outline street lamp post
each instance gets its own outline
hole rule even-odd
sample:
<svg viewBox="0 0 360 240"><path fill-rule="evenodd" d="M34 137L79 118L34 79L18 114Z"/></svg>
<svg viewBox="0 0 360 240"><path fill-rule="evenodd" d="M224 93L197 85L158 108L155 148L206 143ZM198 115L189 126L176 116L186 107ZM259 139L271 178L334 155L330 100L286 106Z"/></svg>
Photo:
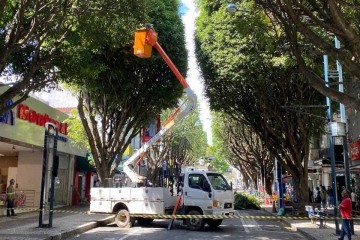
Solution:
<svg viewBox="0 0 360 240"><path fill-rule="evenodd" d="M349 163L348 150L346 133L345 133L342 138L343 142L343 149L344 163L345 173L346 187L350 192L351 190L350 174ZM344 92L342 66L339 60L336 60L336 65L338 77L339 88L339 92ZM346 116L345 105L341 103L340 104L340 112L341 122L345 124L345 132L346 130ZM340 42L336 36L335 39L335 47L340 50Z"/></svg>
<svg viewBox="0 0 360 240"><path fill-rule="evenodd" d="M226 8L227 11L231 13L234 13L238 11L245 12L249 12L249 10L240 8L237 7L235 3L229 3Z"/></svg>
<svg viewBox="0 0 360 240"><path fill-rule="evenodd" d="M282 168L280 164L280 160L277 158L281 156L276 156L275 159L275 176L277 181L278 193L278 203L279 209L282 208L283 208L283 199L282 182Z"/></svg>
<svg viewBox="0 0 360 240"><path fill-rule="evenodd" d="M329 124L329 147L330 151L331 169L332 185L334 200L334 213L335 233L338 234L340 233L339 225L337 217L338 214L337 209L337 186L336 182L335 163L334 145L333 138L333 134L331 126L330 126L333 119L332 113L331 102L330 98L328 96L326 99L327 107L328 105L327 112ZM324 62L324 70L325 84L328 88L329 87L329 83L328 64L328 57L329 56L325 55L323 56Z"/></svg>
<svg viewBox="0 0 360 240"><path fill-rule="evenodd" d="M328 112L329 128L329 134L330 154L332 174L332 185L335 202L334 207L334 211L336 230L337 235L339 233L339 229L338 222L336 218L337 214L337 188L335 168L334 145L334 137L342 137L343 150L344 160L345 178L346 182L346 188L350 191L351 186L350 179L350 172L349 165L348 150L346 134L346 123L345 108L344 104L340 104L340 112L341 122L332 122L333 118L331 108L331 100L327 97ZM328 88L329 86L329 78L337 78L339 86L339 92L344 92L343 84L342 67L340 62L336 59L336 70L329 70L328 65L328 56L324 54L324 71L325 83ZM340 50L340 42L336 36L335 39L335 47ZM353 231L353 224L351 221L352 233Z"/></svg>
<svg viewBox="0 0 360 240"><path fill-rule="evenodd" d="M259 202L260 200L260 192L259 189L260 191L259 184L259 169L257 169L257 192Z"/></svg>

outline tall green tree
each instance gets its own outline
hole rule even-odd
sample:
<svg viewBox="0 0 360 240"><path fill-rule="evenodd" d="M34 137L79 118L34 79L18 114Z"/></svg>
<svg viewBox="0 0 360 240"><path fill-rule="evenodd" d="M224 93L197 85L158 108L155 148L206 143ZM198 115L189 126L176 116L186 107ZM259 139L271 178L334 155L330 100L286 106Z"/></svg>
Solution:
<svg viewBox="0 0 360 240"><path fill-rule="evenodd" d="M181 153L180 149L184 148L188 143L190 147L191 145L190 151L191 150L187 156L181 160L181 156L177 156L177 162L183 164L192 164L198 161L199 158L206 155L207 143L206 133L204 132L202 123L201 122L198 108L196 108L182 121L178 124L180 125L174 127L174 134L175 138L172 145L172 149L177 148Z"/></svg>
<svg viewBox="0 0 360 240"><path fill-rule="evenodd" d="M129 33L141 22L145 22L148 4L147 0L94 0L90 1L84 0L54 0L50 1L34 0L1 0L0 5L0 74L1 80L0 85L7 85L11 87L0 95L0 115L22 101L26 99L31 91L39 91L46 88L55 87L58 80L58 75L65 56L74 49L78 48L80 42L93 50L98 48L99 44L110 41L117 44L129 39ZM16 96L20 97L10 106L4 104ZM112 36L108 35L111 31Z"/></svg>
<svg viewBox="0 0 360 240"><path fill-rule="evenodd" d="M338 0L323 1L279 0L256 0L256 3L267 11L274 23L282 27L283 31L287 38L287 45L292 50L302 74L304 74L310 85L322 94L337 102L340 102L350 108L360 110L360 101L358 95L358 87L360 79L360 1ZM325 87L323 77L323 71L317 71L312 63L308 58L306 52L309 44L314 45L314 50L320 57L323 53L329 56L329 60L335 63L335 60L339 60L344 68L344 73L348 75L344 79L345 93L339 92L338 87ZM336 49L333 37L337 37L340 42L340 47ZM239 4L241 3L245 6L251 1L234 1ZM336 66L332 65L330 70L336 70Z"/></svg>
<svg viewBox="0 0 360 240"><path fill-rule="evenodd" d="M213 145L208 147L208 154L209 156L213 156L214 158L215 159L211 160L210 164L217 172L224 173L229 167L229 163L230 163L229 159L231 158L231 154L228 147L228 142L227 142L225 137L224 136L224 119L220 113L218 112L212 112L213 121L212 122L213 144Z"/></svg>
<svg viewBox="0 0 360 240"><path fill-rule="evenodd" d="M249 185L249 181L255 183L255 188L257 188L257 184L258 176L261 176L261 182L265 182L266 191L268 194L272 194L273 173L274 159L271 155L267 147L255 133L241 122L238 122L226 114L217 112L213 114L213 120L214 146L212 146L212 151L215 158L211 163L218 171L223 171L227 170L230 164L241 172L246 186L247 188Z"/></svg>
<svg viewBox="0 0 360 240"><path fill-rule="evenodd" d="M167 160L169 168L171 169L172 173L175 173L174 168L181 169L182 166L192 165L197 163L198 159L206 155L207 142L206 141L206 134L203 130L199 115L199 110L195 109L180 122L176 125L164 136L162 138L159 144L153 145L146 154L146 158L148 175L148 179L152 179L154 184L156 179L158 179L159 170L162 166L163 161ZM165 121L170 116L171 112L169 109L162 113L162 120Z"/></svg>
<svg viewBox="0 0 360 240"><path fill-rule="evenodd" d="M249 127L240 122L235 121L229 118L224 125L224 132L232 157L228 160L233 166L240 170L243 175L245 180L252 180L255 184L255 188L258 189L259 179L261 183L265 183L265 189L268 194L272 195L272 184L274 180L273 174L274 158L261 138L252 130L251 126Z"/></svg>
<svg viewBox="0 0 360 240"><path fill-rule="evenodd" d="M123 37L124 41L115 42L116 29L109 28L107 34L112 38L102 43L94 50L87 46L94 44L86 36L86 31L78 32L79 36L75 38L79 43L67 56L62 64L62 77L70 82L76 90L79 102L78 111L86 133L95 165L101 181L114 175L125 151L134 136L145 126L149 119L161 113L162 109L177 106L177 99L182 95L182 87L161 57L154 51L151 59L139 59L133 55L133 37L135 28L128 32ZM159 35L159 42L181 72L185 73L187 66L183 26L177 11L178 1L174 0L170 1L152 0L147 14L151 17L150 21L154 26ZM111 26L112 22L100 17L92 21L98 22L103 26Z"/></svg>
<svg viewBox="0 0 360 240"><path fill-rule="evenodd" d="M205 80L206 90L212 109L224 111L236 121L250 127L266 146L269 152L274 156L281 154L281 163L287 171L291 173L295 180L295 186L298 191L299 203L305 203L308 199L308 173L307 168L308 164L309 144L310 137L319 134L323 129L325 109L309 109L305 106L318 105L323 102L320 95L309 87L306 80L299 72L299 67L289 56L290 52L280 47L284 39L278 26L269 24L272 23L263 11L255 12L245 17L236 19L225 11L225 7L221 5L217 8L209 8L214 5L209 1L202 1L202 11L198 24L198 54ZM320 118L312 116L317 114Z"/></svg>

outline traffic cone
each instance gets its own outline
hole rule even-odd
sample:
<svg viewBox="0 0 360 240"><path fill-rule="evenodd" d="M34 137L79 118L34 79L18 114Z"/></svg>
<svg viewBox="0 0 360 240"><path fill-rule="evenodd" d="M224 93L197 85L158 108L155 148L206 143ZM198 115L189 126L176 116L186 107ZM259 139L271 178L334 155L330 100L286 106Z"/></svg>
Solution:
<svg viewBox="0 0 360 240"><path fill-rule="evenodd" d="M276 213L276 210L275 201L273 201L272 212L272 213Z"/></svg>

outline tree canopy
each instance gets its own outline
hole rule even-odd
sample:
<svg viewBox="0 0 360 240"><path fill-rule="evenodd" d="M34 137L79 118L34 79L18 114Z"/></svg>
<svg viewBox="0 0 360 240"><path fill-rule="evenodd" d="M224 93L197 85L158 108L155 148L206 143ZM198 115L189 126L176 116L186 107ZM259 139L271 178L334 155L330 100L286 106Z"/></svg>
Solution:
<svg viewBox="0 0 360 240"><path fill-rule="evenodd" d="M116 29L109 28L108 36L112 39L98 44L96 49L89 47L90 42L86 36L86 32L77 32L78 36L73 38L79 43L72 44L61 66L62 71L60 74L63 80L67 81L77 92L79 102L78 111L86 133L96 168L101 179L112 177L115 173L125 151L132 139L146 124L149 119L161 113L162 109L176 106L178 98L182 95L182 88L169 68L160 56L154 50L152 59L138 59L133 54L133 37L135 28L130 31L123 37L123 41L116 42ZM187 66L183 26L177 11L178 2L175 0L171 1L153 0L148 15L159 35L159 42L181 72L185 73ZM100 18L100 23L106 26L112 26L110 21Z"/></svg>
<svg viewBox="0 0 360 240"><path fill-rule="evenodd" d="M92 1L80 0L57 0L51 1L29 0L24 1L4 0L0 2L0 71L1 83L11 87L0 96L0 114L11 108L28 97L30 91L39 91L50 87L54 87L59 79L58 74L67 54L78 48L80 41L85 47L95 50L106 41L110 45L128 42L133 31L139 24L146 21L148 1L140 0L128 0L124 1L112 0L96 0ZM21 97L14 104L5 106L6 102L16 96Z"/></svg>
<svg viewBox="0 0 360 240"><path fill-rule="evenodd" d="M207 145L205 132L203 131L199 116L199 110L194 110L179 123L175 126L164 136L162 138L159 144L156 144L151 147L144 158L147 164L146 168L148 172L147 177L154 184L158 178L159 170L162 166L163 161L166 160L169 166L170 174L176 175L175 169L179 169L183 166L196 164L198 160L206 155L206 149ZM162 113L162 120L165 121L170 114L171 111L168 109Z"/></svg>
<svg viewBox="0 0 360 240"><path fill-rule="evenodd" d="M311 136L321 134L325 121L325 108L308 108L307 106L320 106L323 102L321 95L311 89L299 70L300 68L293 59L288 50L283 48L281 43L285 40L280 28L272 23L264 11L259 11L237 18L231 15L225 11L225 6L220 5L214 7L212 1L201 1L202 12L198 21L197 43L197 52L204 77L206 92L213 110L224 111L234 120L249 127L254 134L265 144L268 151L274 156L281 154L282 165L291 173L296 180L297 187L305 201L308 193L307 188L307 167L309 148L309 141ZM312 57L309 52L308 58ZM314 58L315 64L318 59Z"/></svg>
<svg viewBox="0 0 360 240"><path fill-rule="evenodd" d="M256 4L267 11L271 21L275 24L280 26L287 38L287 44L291 49L302 72L311 86L324 95L329 97L336 102L340 102L350 108L360 110L360 101L358 97L358 90L360 82L360 23L360 3L356 1L341 0L320 1L282 0L255 0ZM307 52L309 44L313 46L314 50L318 56L325 54L329 56L333 63L338 59L344 68L344 79L345 93L339 91L338 86L326 87L324 84L323 71L317 71L312 63L307 56ZM335 36L340 42L339 46L335 46L334 40ZM336 64L332 64L330 70L337 71ZM242 6L246 6L250 1L242 1ZM236 1L239 5L241 1Z"/></svg>
<svg viewBox="0 0 360 240"><path fill-rule="evenodd" d="M210 164L216 171L221 172L225 172L229 167L230 160L231 156L226 139L224 136L225 132L223 131L226 131L224 127L224 117L218 112L212 112L213 119L212 124L213 141L213 145L208 147L208 155L214 157L213 161L212 159L210 163Z"/></svg>

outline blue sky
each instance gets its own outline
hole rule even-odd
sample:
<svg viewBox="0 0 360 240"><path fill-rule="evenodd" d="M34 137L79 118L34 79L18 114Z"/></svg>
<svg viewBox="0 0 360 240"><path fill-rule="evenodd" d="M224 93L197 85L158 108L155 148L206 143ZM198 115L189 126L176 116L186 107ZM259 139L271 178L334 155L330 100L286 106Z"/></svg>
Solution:
<svg viewBox="0 0 360 240"><path fill-rule="evenodd" d="M181 2L178 10L180 15L182 16L186 14L189 10L189 8L182 2Z"/></svg>

